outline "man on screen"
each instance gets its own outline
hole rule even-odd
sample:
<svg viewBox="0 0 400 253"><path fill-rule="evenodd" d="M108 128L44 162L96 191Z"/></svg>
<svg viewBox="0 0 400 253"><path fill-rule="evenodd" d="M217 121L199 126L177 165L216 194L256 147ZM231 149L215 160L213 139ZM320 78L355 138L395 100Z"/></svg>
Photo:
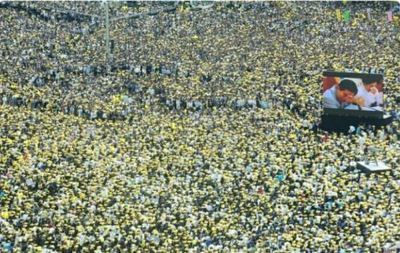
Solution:
<svg viewBox="0 0 400 253"><path fill-rule="evenodd" d="M379 82L383 80L379 77L372 76L368 76L363 78L362 79L362 85L359 86L357 95L356 100L359 101L358 105L365 107L371 107L382 106L383 102L383 96L381 91L380 93L377 87Z"/></svg>
<svg viewBox="0 0 400 253"><path fill-rule="evenodd" d="M346 80L342 80L339 84L332 87L324 92L323 97L324 95L324 108L341 109L354 109L356 108L351 108L354 101L354 98L358 91L357 86L352 80L344 79Z"/></svg>

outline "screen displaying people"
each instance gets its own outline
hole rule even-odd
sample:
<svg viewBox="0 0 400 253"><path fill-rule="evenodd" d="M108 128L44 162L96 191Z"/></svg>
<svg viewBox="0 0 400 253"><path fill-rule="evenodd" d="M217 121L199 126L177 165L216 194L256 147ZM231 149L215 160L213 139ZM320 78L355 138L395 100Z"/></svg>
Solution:
<svg viewBox="0 0 400 253"><path fill-rule="evenodd" d="M358 110L369 111L383 111L384 102L383 99L383 75L370 74L342 73L338 76L326 75L323 79L323 108L332 109Z"/></svg>

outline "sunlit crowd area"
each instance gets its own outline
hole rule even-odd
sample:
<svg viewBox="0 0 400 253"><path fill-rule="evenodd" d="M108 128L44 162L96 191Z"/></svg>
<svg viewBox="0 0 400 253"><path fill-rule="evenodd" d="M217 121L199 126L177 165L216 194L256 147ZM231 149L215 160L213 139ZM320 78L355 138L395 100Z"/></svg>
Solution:
<svg viewBox="0 0 400 253"><path fill-rule="evenodd" d="M385 244L400 241L400 26L395 12L390 23L386 13L397 2L211 2L195 5L188 2L122 2L105 4L101 2L2 2L0 10L0 252L336 252L380 252ZM350 133L328 133L319 128L322 111L321 77L324 70L383 73L385 111L395 118L391 124L381 128L365 125ZM375 159L385 162L392 170L377 174L365 174L356 169L355 163L369 158L373 149ZM107 51L105 11L109 7L109 55ZM347 21L337 15L350 10L350 17Z"/></svg>

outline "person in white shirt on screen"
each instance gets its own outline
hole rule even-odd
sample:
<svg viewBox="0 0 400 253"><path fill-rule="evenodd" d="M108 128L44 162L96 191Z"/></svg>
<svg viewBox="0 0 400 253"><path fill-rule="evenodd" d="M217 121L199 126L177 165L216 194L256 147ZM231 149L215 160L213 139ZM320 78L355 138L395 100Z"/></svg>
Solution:
<svg viewBox="0 0 400 253"><path fill-rule="evenodd" d="M323 95L324 99L324 103L323 104L324 108L339 109L358 109L352 104L354 101L354 99L358 91L357 86L352 80L344 79L338 84L325 91Z"/></svg>
<svg viewBox="0 0 400 253"><path fill-rule="evenodd" d="M356 97L355 100L357 100L359 105L365 107L371 107L382 106L383 104L383 96L382 92L379 92L377 88L378 83L382 80L381 79L380 77L371 76L367 76L367 77L362 78L362 83L363 84L358 87L358 92Z"/></svg>

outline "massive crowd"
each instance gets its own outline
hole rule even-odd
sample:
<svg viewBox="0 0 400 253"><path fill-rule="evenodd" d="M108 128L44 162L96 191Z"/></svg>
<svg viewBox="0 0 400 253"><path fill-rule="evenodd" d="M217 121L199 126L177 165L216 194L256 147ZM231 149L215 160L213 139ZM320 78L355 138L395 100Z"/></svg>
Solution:
<svg viewBox="0 0 400 253"><path fill-rule="evenodd" d="M381 3L278 2L237 4L215 3L211 8L193 9L177 4L175 10L135 18L114 20L111 24L112 64L108 70L104 47L104 25L98 3L66 2L46 6L39 2L0 3L0 55L0 252L109 252L166 251L377 252L388 242L400 240L400 223L399 120L380 130L365 126L355 134L348 135L324 132L317 127L321 116L321 73L327 69L342 71L349 68L356 72L383 68L385 79L385 110L395 116L399 114L400 92L399 28L386 21L387 4ZM393 169L389 172L368 175L355 169L355 162L369 158L373 154ZM163 8L162 4L146 3L139 7L131 7L121 4L112 7L111 18L153 8ZM351 9L350 23L337 20L336 9ZM369 19L366 13L367 7L371 10Z"/></svg>

